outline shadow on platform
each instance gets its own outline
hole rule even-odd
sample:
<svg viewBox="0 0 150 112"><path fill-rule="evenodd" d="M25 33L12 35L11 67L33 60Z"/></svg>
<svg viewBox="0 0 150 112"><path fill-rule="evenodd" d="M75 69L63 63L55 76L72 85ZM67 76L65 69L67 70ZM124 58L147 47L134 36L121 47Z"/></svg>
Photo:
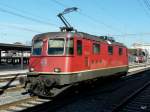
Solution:
<svg viewBox="0 0 150 112"><path fill-rule="evenodd" d="M11 78L5 86L0 87L0 95L2 95L5 91L6 90L9 88L10 88L11 83L14 81L15 81L19 74L17 74L12 78Z"/></svg>

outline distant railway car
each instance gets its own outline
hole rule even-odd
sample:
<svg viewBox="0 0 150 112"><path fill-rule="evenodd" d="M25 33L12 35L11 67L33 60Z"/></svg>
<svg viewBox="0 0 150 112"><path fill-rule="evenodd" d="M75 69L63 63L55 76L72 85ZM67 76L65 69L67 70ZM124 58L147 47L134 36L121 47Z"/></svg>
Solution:
<svg viewBox="0 0 150 112"><path fill-rule="evenodd" d="M102 36L95 36L82 32L78 32L71 27L62 15L72 11L78 9L74 7L75 8L70 8L63 10L65 11L57 16L62 20L66 27L61 27L61 32L50 32L37 35L33 38L32 45L32 53L29 62L29 72L27 73L27 77L26 81L25 86L29 92L37 95L44 96L53 96L68 86L77 83L88 80L97 79L95 78L110 76L115 75L121 76L126 74L128 70L128 52L126 46L120 43L115 41L112 37Z"/></svg>
<svg viewBox="0 0 150 112"><path fill-rule="evenodd" d="M132 61L137 62L137 63L142 63L147 61L148 54L146 50L140 49L139 48L138 49L129 49L128 51L129 51L129 54L131 58L133 58ZM134 58L133 57L134 57ZM134 59L134 60L133 60Z"/></svg>

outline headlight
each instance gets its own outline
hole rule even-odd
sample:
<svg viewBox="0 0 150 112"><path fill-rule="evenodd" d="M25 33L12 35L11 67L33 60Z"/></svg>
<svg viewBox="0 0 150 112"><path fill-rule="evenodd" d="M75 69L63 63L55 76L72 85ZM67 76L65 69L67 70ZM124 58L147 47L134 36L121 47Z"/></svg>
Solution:
<svg viewBox="0 0 150 112"><path fill-rule="evenodd" d="M34 68L30 68L30 71L33 72L34 70Z"/></svg>
<svg viewBox="0 0 150 112"><path fill-rule="evenodd" d="M54 72L61 72L61 69L59 68L54 68Z"/></svg>

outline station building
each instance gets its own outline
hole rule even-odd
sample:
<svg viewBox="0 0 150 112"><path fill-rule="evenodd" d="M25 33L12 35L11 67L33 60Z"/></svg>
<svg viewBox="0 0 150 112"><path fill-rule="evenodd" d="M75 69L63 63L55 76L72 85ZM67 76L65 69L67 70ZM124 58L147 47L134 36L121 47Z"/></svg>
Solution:
<svg viewBox="0 0 150 112"><path fill-rule="evenodd" d="M20 66L21 69L23 69L25 65L28 65L29 61L29 59L31 51L31 46L27 46L22 44L17 43L13 44L0 43L0 67L3 67L7 65L8 67L8 65L12 65L12 66L16 65Z"/></svg>

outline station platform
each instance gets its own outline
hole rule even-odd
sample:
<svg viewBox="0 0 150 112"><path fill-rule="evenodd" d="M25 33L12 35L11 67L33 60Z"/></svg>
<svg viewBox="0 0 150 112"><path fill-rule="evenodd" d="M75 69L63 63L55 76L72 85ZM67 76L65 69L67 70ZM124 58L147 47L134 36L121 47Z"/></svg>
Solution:
<svg viewBox="0 0 150 112"><path fill-rule="evenodd" d="M7 65L9 64L2 65L1 63L0 68L0 77L7 75L14 75L19 74L23 74L29 71L28 70L27 68L29 68L25 65L23 69L22 70L20 65Z"/></svg>
<svg viewBox="0 0 150 112"><path fill-rule="evenodd" d="M134 74L145 71L150 69L150 65L148 64L149 65L145 65L137 67L131 68L128 70L128 74L126 75L130 75Z"/></svg>
<svg viewBox="0 0 150 112"><path fill-rule="evenodd" d="M22 74L26 74L24 73L28 72L28 69L21 70L20 68L20 70L18 69L14 70L10 70L4 71L0 71L0 76L11 75Z"/></svg>
<svg viewBox="0 0 150 112"><path fill-rule="evenodd" d="M28 68L28 66L24 64L23 67L24 68L21 68L21 64L14 64L16 65L10 64L0 64L0 71L14 70L17 70L24 69Z"/></svg>

